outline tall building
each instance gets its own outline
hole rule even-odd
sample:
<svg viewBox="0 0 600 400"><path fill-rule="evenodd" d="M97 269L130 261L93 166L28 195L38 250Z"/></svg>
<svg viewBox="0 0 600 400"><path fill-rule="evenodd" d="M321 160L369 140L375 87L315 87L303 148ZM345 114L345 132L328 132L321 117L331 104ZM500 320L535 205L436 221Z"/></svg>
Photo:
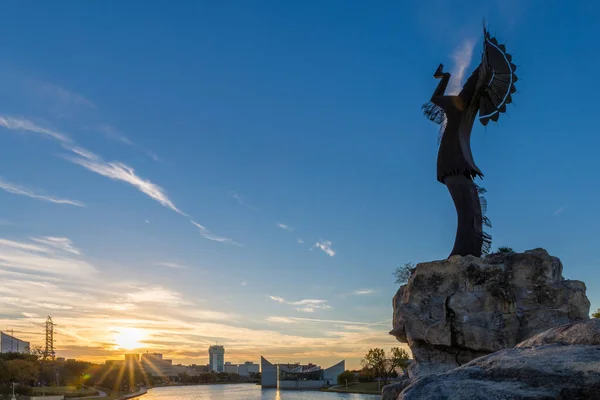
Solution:
<svg viewBox="0 0 600 400"><path fill-rule="evenodd" d="M30 351L30 343L19 339L13 336L0 332L0 353L21 353L28 354Z"/></svg>
<svg viewBox="0 0 600 400"><path fill-rule="evenodd" d="M224 355L225 351L223 346L215 345L214 346L210 346L208 351L209 353L209 367L210 371L215 372L224 372Z"/></svg>

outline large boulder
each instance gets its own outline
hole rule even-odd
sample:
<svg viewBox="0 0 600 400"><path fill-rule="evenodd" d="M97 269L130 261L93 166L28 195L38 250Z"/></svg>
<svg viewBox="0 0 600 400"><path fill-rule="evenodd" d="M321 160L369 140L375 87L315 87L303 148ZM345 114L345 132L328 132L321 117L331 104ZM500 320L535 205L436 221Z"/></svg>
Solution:
<svg viewBox="0 0 600 400"><path fill-rule="evenodd" d="M482 259L471 256L453 256L445 260L421 263L417 265L407 283L400 288L393 299L394 314L392 335L410 346L415 361L408 370L412 379L431 373L446 372L479 357L515 346L519 342L555 326L589 319L590 303L585 294L586 288L583 282L564 279L562 275L563 263L556 257L552 257L543 249L535 249L520 253L497 253L489 255Z"/></svg>
<svg viewBox="0 0 600 400"><path fill-rule="evenodd" d="M382 388L382 393L381 400L396 400L401 392L409 385L412 381L407 374L403 375L397 382L387 385Z"/></svg>
<svg viewBox="0 0 600 400"><path fill-rule="evenodd" d="M522 399L533 400L587 400L600 399L600 319L596 319L554 328L521 343L513 349L507 349L479 358L449 372L441 374L432 374L417 379L399 395L398 400L457 400L461 399L486 400Z"/></svg>

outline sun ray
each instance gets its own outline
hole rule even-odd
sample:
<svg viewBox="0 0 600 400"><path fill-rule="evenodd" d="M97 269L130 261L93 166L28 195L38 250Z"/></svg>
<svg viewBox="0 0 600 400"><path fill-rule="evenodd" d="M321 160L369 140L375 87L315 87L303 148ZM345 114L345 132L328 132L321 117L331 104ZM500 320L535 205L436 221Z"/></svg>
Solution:
<svg viewBox="0 0 600 400"><path fill-rule="evenodd" d="M140 360L136 358L136 364L140 371L143 376L144 382L144 383L147 387L150 383L149 377L147 373Z"/></svg>
<svg viewBox="0 0 600 400"><path fill-rule="evenodd" d="M124 361L121 365L118 376L115 382L114 389L116 392L120 391L120 387L119 382L120 384L122 380L125 373L125 370L126 364Z"/></svg>
<svg viewBox="0 0 600 400"><path fill-rule="evenodd" d="M110 372L114 369L115 369L115 365L113 364L111 365L110 365L108 369L103 373L99 380L99 384L103 384L104 381Z"/></svg>

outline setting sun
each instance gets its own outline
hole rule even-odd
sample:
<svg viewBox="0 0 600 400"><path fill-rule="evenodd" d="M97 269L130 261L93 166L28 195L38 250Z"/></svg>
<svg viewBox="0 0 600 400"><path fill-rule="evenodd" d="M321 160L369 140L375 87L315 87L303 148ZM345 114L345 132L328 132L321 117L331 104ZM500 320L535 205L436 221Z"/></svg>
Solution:
<svg viewBox="0 0 600 400"><path fill-rule="evenodd" d="M144 339L145 335L141 330L134 328L119 328L114 335L114 341L118 349L131 350L141 347L143 345L139 342Z"/></svg>

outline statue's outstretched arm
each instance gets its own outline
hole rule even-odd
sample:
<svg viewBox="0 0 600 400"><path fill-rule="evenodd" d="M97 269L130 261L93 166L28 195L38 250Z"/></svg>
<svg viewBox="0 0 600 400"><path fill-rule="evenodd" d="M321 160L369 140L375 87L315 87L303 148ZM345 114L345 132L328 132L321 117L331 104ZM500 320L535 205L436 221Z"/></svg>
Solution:
<svg viewBox="0 0 600 400"><path fill-rule="evenodd" d="M443 64L440 64L437 69L433 76L435 79L441 79L433 94L431 98L431 102L436 105L444 109L450 103L452 98L457 96L450 96L445 94L451 75L451 74L447 72L443 72Z"/></svg>

